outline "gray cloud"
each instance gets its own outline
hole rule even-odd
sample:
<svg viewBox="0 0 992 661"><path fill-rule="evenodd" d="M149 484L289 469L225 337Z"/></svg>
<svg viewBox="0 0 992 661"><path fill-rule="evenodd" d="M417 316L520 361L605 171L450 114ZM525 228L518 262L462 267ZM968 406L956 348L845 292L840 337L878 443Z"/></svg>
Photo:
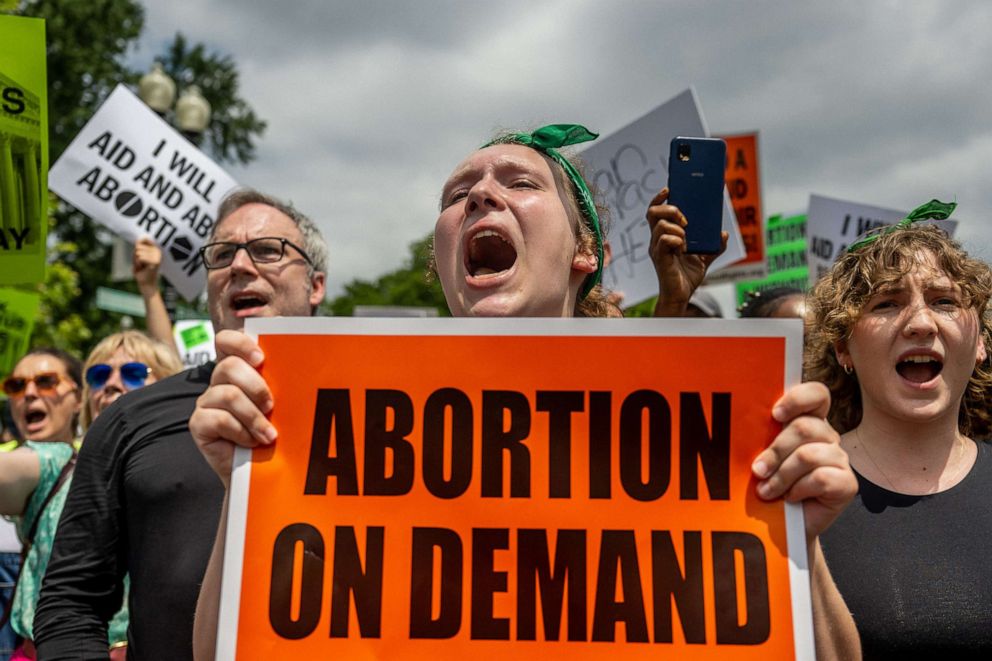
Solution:
<svg viewBox="0 0 992 661"><path fill-rule="evenodd" d="M982 253L991 233L981 220L992 204L988 108L992 106L992 45L982 32L992 23L992 4L976 1L802 3L766 0L738 3L564 0L522 2L284 2L216 0L148 4L148 32L135 61L148 61L176 30L236 58L246 96L270 125L255 163L232 172L240 180L291 199L320 220L332 246L331 293L353 278L371 278L402 263L409 243L432 230L439 188L454 165L498 127L537 126L552 121L578 121L604 133L617 130L691 84L695 85L712 132L759 130L766 212L802 211L811 192L897 208L908 208L937 195L960 201L961 234L972 249Z"/></svg>

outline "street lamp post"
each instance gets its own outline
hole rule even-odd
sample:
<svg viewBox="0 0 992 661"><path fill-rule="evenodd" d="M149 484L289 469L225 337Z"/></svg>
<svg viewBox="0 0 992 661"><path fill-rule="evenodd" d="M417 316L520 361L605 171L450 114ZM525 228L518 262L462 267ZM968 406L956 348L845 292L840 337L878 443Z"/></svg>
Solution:
<svg viewBox="0 0 992 661"><path fill-rule="evenodd" d="M150 71L142 77L139 83L139 96L143 102L164 119L170 122L187 140L199 147L210 120L211 106L203 96L198 86L194 84L184 87L175 106L175 110L171 113L176 94L176 84L164 70L161 63L156 61ZM163 286L163 297L171 322L175 322L178 297L177 290L167 281Z"/></svg>

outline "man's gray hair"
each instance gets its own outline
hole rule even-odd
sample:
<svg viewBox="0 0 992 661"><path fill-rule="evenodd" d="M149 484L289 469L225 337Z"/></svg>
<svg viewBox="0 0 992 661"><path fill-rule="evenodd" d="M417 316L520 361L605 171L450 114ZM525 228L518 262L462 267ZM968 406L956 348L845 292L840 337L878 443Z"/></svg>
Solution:
<svg viewBox="0 0 992 661"><path fill-rule="evenodd" d="M299 229L303 238L302 247L312 262L310 269L312 275L314 271L327 273L327 245L317 225L307 216L295 208L292 204L284 202L274 197L253 189L240 189L230 194L223 199L219 208L217 221L213 226L208 242L214 241L217 229L225 218L244 206L251 204L262 204L276 209L291 219Z"/></svg>

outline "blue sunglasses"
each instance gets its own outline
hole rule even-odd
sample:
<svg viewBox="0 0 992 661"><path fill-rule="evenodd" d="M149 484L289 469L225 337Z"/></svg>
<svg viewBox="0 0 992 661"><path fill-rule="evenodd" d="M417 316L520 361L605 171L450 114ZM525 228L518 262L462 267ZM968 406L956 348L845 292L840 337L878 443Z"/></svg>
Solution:
<svg viewBox="0 0 992 661"><path fill-rule="evenodd" d="M143 387L152 369L140 362L129 362L120 366L119 370L122 383L128 390L132 390ZM86 370L85 377L87 384L94 390L98 390L104 387L110 378L115 368L107 364L94 364Z"/></svg>

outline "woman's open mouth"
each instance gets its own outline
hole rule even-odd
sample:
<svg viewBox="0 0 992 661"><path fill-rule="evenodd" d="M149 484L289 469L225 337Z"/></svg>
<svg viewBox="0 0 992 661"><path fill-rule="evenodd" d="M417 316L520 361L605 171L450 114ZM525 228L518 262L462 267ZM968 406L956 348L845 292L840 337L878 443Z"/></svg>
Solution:
<svg viewBox="0 0 992 661"><path fill-rule="evenodd" d="M934 379L941 373L943 365L941 361L935 357L927 355L912 355L906 357L898 362L896 366L896 371L905 379L911 382L919 384L926 383Z"/></svg>
<svg viewBox="0 0 992 661"><path fill-rule="evenodd" d="M510 270L516 261L517 253L512 244L493 230L482 230L470 239L467 252L466 268L470 276L477 278L491 277Z"/></svg>
<svg viewBox="0 0 992 661"><path fill-rule="evenodd" d="M44 410L29 410L25 415L26 429L21 431L28 433L36 433L43 427L48 416Z"/></svg>

